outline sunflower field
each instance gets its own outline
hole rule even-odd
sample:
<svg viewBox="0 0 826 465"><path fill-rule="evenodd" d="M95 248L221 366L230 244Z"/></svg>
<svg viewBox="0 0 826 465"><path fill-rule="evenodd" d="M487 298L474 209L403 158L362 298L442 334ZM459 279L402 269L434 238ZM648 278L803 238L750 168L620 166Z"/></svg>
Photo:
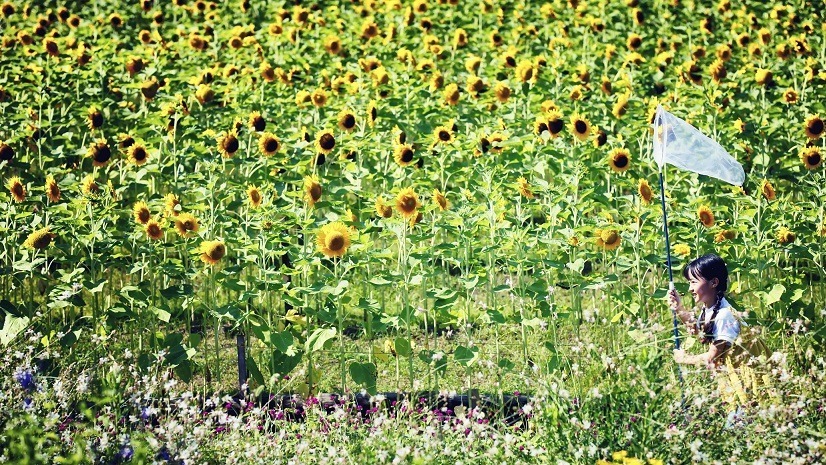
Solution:
<svg viewBox="0 0 826 465"><path fill-rule="evenodd" d="M826 281L826 128L826 22L821 1L585 0L403 0L236 1L8 0L0 5L0 269L0 461L11 463L592 463L817 463L826 459ZM660 195L665 199L677 289L688 292L679 272L688 261L711 250L726 259L730 275L728 296L773 352L761 367L717 373L676 367L671 313L664 298L669 285ZM652 121L658 104L720 143L746 170L743 187L668 167L664 190L652 152Z"/></svg>

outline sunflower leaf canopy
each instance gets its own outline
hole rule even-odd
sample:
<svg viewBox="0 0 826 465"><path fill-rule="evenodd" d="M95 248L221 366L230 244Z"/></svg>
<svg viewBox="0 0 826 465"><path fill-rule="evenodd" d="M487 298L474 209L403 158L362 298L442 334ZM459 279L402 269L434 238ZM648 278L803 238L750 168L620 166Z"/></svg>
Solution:
<svg viewBox="0 0 826 465"><path fill-rule="evenodd" d="M655 160L661 168L667 163L682 169L713 177L735 185L742 185L745 180L745 173L743 167L719 144L705 135L685 121L675 116L658 106L654 120L653 153Z"/></svg>

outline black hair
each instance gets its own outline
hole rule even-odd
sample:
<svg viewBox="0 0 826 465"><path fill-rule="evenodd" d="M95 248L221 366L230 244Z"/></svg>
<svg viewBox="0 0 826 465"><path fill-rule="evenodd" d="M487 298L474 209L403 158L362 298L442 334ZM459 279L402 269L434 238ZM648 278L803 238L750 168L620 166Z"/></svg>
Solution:
<svg viewBox="0 0 826 465"><path fill-rule="evenodd" d="M724 298L728 283L728 272L726 264L723 259L717 255L712 253L708 253L693 260L684 268L682 273L684 278L688 280L690 276L699 276L708 281L716 278L718 281L716 288L717 299L715 304L711 308L712 313L711 318L707 319L705 317L707 309L704 307L699 321L704 322L703 329L704 336L703 343L709 343L713 342L713 335L715 328L715 323L720 307L722 299Z"/></svg>

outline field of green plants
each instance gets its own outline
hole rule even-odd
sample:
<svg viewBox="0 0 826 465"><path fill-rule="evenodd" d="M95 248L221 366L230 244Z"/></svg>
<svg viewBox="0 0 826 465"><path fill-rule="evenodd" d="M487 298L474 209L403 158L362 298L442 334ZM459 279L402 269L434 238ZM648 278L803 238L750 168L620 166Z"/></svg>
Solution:
<svg viewBox="0 0 826 465"><path fill-rule="evenodd" d="M0 463L82 463L317 463L818 463L826 459L826 282L826 168L826 22L820 1L582 0L438 0L224 1L10 0L0 5L0 309ZM658 167L652 157L652 119L659 104L721 144L746 170L743 188L672 167L666 169L665 197L677 289L687 294L679 272L690 259L712 251L725 258L731 277L728 296L773 351L768 361L737 371L680 368L674 363L672 315L664 299L668 283ZM690 353L704 349L685 338Z"/></svg>

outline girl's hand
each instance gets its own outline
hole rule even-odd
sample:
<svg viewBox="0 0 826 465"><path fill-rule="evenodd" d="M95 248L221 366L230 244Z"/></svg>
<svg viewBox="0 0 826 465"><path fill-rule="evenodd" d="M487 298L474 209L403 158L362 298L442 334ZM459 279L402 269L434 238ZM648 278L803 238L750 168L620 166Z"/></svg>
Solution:
<svg viewBox="0 0 826 465"><path fill-rule="evenodd" d="M675 349L673 352L675 362L679 364L683 364L687 363L686 358L687 360L687 356L684 350L680 349Z"/></svg>
<svg viewBox="0 0 826 465"><path fill-rule="evenodd" d="M682 300L680 294L674 289L670 289L667 294L669 303L669 307L674 310L678 310L683 308Z"/></svg>

